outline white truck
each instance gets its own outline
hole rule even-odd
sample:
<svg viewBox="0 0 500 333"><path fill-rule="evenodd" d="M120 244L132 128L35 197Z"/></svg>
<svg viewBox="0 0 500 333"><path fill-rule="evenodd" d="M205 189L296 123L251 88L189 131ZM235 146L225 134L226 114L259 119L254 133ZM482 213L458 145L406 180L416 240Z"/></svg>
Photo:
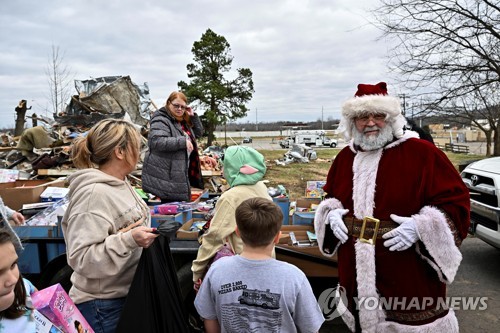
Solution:
<svg viewBox="0 0 500 333"><path fill-rule="evenodd" d="M308 146L328 146L334 148L337 146L337 140L333 139L327 137L324 131L302 131L304 132L299 131L287 137L279 142L280 146L283 148L289 148L293 143L300 144L304 144Z"/></svg>

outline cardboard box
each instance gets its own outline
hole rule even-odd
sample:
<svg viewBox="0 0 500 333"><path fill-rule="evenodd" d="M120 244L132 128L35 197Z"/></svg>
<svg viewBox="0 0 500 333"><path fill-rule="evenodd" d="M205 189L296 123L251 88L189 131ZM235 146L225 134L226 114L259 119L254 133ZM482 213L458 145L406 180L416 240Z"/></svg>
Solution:
<svg viewBox="0 0 500 333"><path fill-rule="evenodd" d="M309 211L313 209L321 202L321 198L301 198L296 200L296 210L297 212L302 211Z"/></svg>
<svg viewBox="0 0 500 333"><path fill-rule="evenodd" d="M282 226L281 231L282 233L279 242L279 244L285 244L292 245L290 236L289 235L290 232L294 232L295 236L297 240L308 240L307 231L311 232L315 232L313 226L303 225L288 225L286 226Z"/></svg>
<svg viewBox="0 0 500 333"><path fill-rule="evenodd" d="M59 283L32 294L32 302L34 307L43 315L63 332L75 332L75 322L78 321L81 325L84 332L93 333L93 330L65 291Z"/></svg>
<svg viewBox="0 0 500 333"><path fill-rule="evenodd" d="M54 202L59 200L63 198L68 194L69 190L69 188L59 187L55 187L49 186L44 190L40 196L40 201L43 202Z"/></svg>
<svg viewBox="0 0 500 333"><path fill-rule="evenodd" d="M36 330L37 333L64 333L59 329L50 321L42 314L39 311L35 310L33 312L33 316L35 320Z"/></svg>
<svg viewBox="0 0 500 333"><path fill-rule="evenodd" d="M325 196L325 193L323 189L326 183L326 181L307 181L306 185L305 196L307 198L321 198Z"/></svg>
<svg viewBox="0 0 500 333"><path fill-rule="evenodd" d="M65 187L65 180L56 180L52 181L48 180L17 180L16 182L4 183L0 183L0 195L7 206L14 210L20 210L24 204L40 202L40 196L46 188L50 186L55 187Z"/></svg>
<svg viewBox="0 0 500 333"><path fill-rule="evenodd" d="M182 225L177 231L176 236L179 239L198 239L199 231L190 231L191 227L195 222L204 221L203 219L195 218L191 219Z"/></svg>

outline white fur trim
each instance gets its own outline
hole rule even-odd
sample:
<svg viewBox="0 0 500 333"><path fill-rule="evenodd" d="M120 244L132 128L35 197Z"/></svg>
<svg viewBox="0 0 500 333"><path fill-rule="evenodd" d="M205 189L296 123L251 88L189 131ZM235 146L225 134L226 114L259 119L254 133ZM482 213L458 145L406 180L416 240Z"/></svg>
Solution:
<svg viewBox="0 0 500 333"><path fill-rule="evenodd" d="M352 138L352 125L354 121L354 118L362 114L371 113L383 113L388 115L386 122L393 128L393 133L396 138L400 138L403 134L403 128L406 124L406 120L401 113L400 100L395 97L384 95L366 95L359 97L353 97L345 102L342 107L342 117L338 128L339 132L344 134L344 136L347 141Z"/></svg>
<svg viewBox="0 0 500 333"><path fill-rule="evenodd" d="M388 321L380 323L377 327L376 332L379 333L395 333L399 332L404 333L458 333L459 331L459 327L457 319L453 309L449 309L448 315L438 319L431 323L423 325L415 326L406 325Z"/></svg>
<svg viewBox="0 0 500 333"><path fill-rule="evenodd" d="M380 160L383 152L382 148L377 150L364 152L358 152L354 158L353 169L354 176L353 181L353 192L354 214L357 219L362 219L366 216L373 216L374 202L376 182L376 177Z"/></svg>
<svg viewBox="0 0 500 333"><path fill-rule="evenodd" d="M431 259L423 256L417 244L417 250L421 257L429 263L436 271L439 277L442 282L448 284L452 283L456 274L462 258L462 256L456 244L450 228L447 222L445 215L438 209L434 207L426 206L420 210L419 214L412 216L415 220L420 239L431 256Z"/></svg>
<svg viewBox="0 0 500 333"><path fill-rule="evenodd" d="M334 251L330 254L323 252L323 243L325 232L325 226L327 222L327 216L330 211L339 208L343 209L342 203L338 200L334 198L330 198L323 201L318 205L314 218L314 227L318 242L318 246L323 255L328 257L332 257L336 252L340 243L337 246Z"/></svg>
<svg viewBox="0 0 500 333"><path fill-rule="evenodd" d="M347 100L342 106L342 116L346 118L353 118L362 114L371 113L382 113L387 114L393 117L401 114L400 100L396 97L385 95L363 95L365 96L354 97Z"/></svg>
<svg viewBox="0 0 500 333"><path fill-rule="evenodd" d="M347 309L347 305L342 302L342 298L338 287L336 290L336 299L340 300L337 306L338 313L340 313L342 318L344 322L353 333L355 330L355 321L354 317L351 312Z"/></svg>
<svg viewBox="0 0 500 333"><path fill-rule="evenodd" d="M374 245L361 242L358 240L355 245L356 265L356 276L358 295L359 298L368 297L371 299L379 300L379 296L376 287L375 247ZM385 321L385 314L382 309L364 308L364 302L359 305L359 311L360 325L363 332L376 332L376 327L379 322Z"/></svg>

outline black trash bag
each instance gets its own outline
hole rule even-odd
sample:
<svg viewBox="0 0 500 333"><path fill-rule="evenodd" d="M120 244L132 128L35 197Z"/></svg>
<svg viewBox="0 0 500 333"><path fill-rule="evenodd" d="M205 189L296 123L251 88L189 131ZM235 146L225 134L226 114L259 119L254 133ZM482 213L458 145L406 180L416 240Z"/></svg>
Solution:
<svg viewBox="0 0 500 333"><path fill-rule="evenodd" d="M118 333L138 332L145 333L189 333L183 302L176 271L170 251L168 235L172 233L176 226L172 224L164 223L158 228L160 235L149 248L143 250L142 254L121 315L116 331Z"/></svg>
<svg viewBox="0 0 500 333"><path fill-rule="evenodd" d="M158 226L157 231L162 235L170 239L174 237L177 231L182 225L181 223L171 220L173 221L166 221L162 223Z"/></svg>

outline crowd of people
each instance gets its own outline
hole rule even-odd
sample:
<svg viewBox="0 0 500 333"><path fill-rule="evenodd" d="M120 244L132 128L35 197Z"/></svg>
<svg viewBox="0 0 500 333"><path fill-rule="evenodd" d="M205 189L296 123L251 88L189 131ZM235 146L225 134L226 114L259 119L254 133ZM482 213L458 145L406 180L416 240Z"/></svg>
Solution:
<svg viewBox="0 0 500 333"><path fill-rule="evenodd" d="M400 101L388 94L386 83L359 84L355 96L343 103L340 129L350 144L338 153L329 170L325 185L326 199L321 202L315 215L314 226L320 251L326 256L338 255L338 290L346 296L342 318L352 332L458 332L458 322L452 309L436 307L438 298L446 297L446 285L453 282L462 257L459 248L467 233L469 222L469 195L458 173L446 156L430 142L409 128L400 108ZM203 235L196 259L192 263L192 280L197 294L193 301L198 315L204 322L204 332L318 332L325 320L306 275L295 266L275 259L274 246L279 240L283 216L280 208L274 204L263 181L266 171L265 157L253 148L235 145L226 149L223 162L223 174L230 187L218 200L208 229ZM75 140L72 149L72 160L80 170L69 177L69 205L62 220L68 263L74 271L69 295L95 332L115 332L142 251L146 251L159 235L151 225L150 209L126 179L139 161L141 142L138 129L126 120L107 119L96 123L87 134ZM203 188L197 142L203 133L201 121L182 92L172 92L163 106L151 116L147 151L142 172L142 189L159 197L162 202L191 201L191 187ZM16 245L19 241L7 223L24 224L24 216L4 206L0 199L2 217L0 235L0 332L13 332L10 327L24 327L19 332L34 332L29 297L36 288L18 272ZM426 297L434 301L421 308L375 309L362 307L354 301L356 297L372 297L376 299L399 297L421 301ZM218 258L223 248L227 252L224 258Z"/></svg>

